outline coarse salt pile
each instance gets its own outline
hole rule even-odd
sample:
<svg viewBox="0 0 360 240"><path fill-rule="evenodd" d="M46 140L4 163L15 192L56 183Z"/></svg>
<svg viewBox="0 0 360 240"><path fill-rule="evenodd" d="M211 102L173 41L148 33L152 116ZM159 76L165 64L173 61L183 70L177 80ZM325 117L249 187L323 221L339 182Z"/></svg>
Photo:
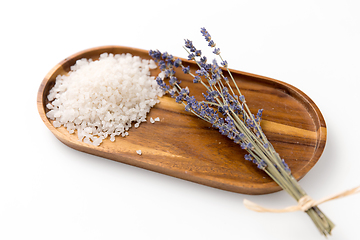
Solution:
<svg viewBox="0 0 360 240"><path fill-rule="evenodd" d="M115 141L115 136L127 136L132 122L136 122L134 127L138 127L140 123L146 121L146 115L155 104L159 102L158 97L164 94L148 70L156 68L156 64L151 60L146 60L130 54L111 54L103 53L98 60L84 59L78 60L67 75L61 75L57 76L55 85L50 91L48 97L50 103L46 106L50 111L46 114L49 119L54 120L52 124L56 127L65 126L70 133L77 131L79 140L88 143L98 146L103 140L109 136L111 141Z"/></svg>

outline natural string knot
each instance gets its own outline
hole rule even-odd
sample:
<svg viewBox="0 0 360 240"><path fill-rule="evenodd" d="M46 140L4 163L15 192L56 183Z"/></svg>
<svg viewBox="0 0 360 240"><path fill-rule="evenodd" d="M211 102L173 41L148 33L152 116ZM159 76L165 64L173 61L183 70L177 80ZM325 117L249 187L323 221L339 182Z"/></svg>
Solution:
<svg viewBox="0 0 360 240"><path fill-rule="evenodd" d="M300 211L300 210L305 212L311 208L313 207L321 204L328 201L344 197L354 194L359 193L360 191L360 186L359 186L352 189L324 198L317 201L313 200L312 198L307 195L306 195L302 197L298 200L298 205L287 207L282 209L278 209L266 208L256 204L246 199L244 199L244 204L248 209L259 212L272 212L276 213L287 212Z"/></svg>
<svg viewBox="0 0 360 240"><path fill-rule="evenodd" d="M298 204L297 206L304 212L305 212L312 207L316 205L313 205L317 203L310 197L311 196L306 195L304 196L303 197L299 199Z"/></svg>

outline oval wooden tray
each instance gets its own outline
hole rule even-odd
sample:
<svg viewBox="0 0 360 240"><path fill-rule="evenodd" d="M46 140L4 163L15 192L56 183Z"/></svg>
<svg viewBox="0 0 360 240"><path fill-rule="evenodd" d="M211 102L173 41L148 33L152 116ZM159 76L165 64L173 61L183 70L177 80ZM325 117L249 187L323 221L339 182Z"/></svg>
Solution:
<svg viewBox="0 0 360 240"><path fill-rule="evenodd" d="M153 124L148 121L141 124L139 128L131 128L128 137L117 137L115 142L111 142L107 139L98 147L86 144L77 140L77 134L69 134L65 128L55 128L46 116L47 94L53 86L57 75L67 73L76 60L83 58L97 59L101 53L128 53L146 59L150 59L147 50L118 46L105 46L86 50L73 55L56 65L46 76L40 86L37 98L38 111L44 123L59 140L70 147L88 153L194 182L221 189L246 194L263 194L275 192L282 189L253 164L244 160L245 151L237 145L214 129L207 123L186 112L181 104L177 104L173 99L167 96L162 97L160 103L153 107L148 115L148 119L158 117L162 120ZM277 80L235 70L231 70L251 110L256 113L259 108L264 108L262 126L265 133L281 157L285 159L292 171L295 178L300 179L311 169L321 156L326 143L326 126L323 116L313 101L301 91L290 85ZM178 71L177 77L182 80L182 86L189 86L191 94L200 96L204 89L200 84L193 84L190 76ZM182 58L184 65L190 65L192 70L196 70L196 65ZM155 77L160 71L156 69L152 73ZM136 150L142 150L142 156L137 154Z"/></svg>

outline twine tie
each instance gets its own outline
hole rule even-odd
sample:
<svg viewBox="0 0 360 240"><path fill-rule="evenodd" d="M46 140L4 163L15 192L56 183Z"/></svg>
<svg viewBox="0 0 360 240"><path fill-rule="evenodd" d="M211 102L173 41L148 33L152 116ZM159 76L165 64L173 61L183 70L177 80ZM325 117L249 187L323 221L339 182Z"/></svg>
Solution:
<svg viewBox="0 0 360 240"><path fill-rule="evenodd" d="M321 199L317 201L313 200L310 196L306 195L300 198L297 205L292 206L281 209L266 208L259 205L246 199L245 198L243 202L245 206L245 207L251 210L259 212L272 212L277 213L288 212L301 211L305 212L311 208L319 205L328 201L329 201L341 198L358 193L360 192L360 186L359 186L352 189L344 191L334 195Z"/></svg>

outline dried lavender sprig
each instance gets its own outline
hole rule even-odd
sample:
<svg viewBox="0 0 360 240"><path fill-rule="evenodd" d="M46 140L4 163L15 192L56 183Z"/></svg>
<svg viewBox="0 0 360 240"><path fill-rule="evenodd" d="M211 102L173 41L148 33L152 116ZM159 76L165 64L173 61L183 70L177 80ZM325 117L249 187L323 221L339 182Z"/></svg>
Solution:
<svg viewBox="0 0 360 240"><path fill-rule="evenodd" d="M244 137L240 137L240 133L235 134L233 129L228 129L224 126L223 125L225 121L223 121L223 123L219 125L214 124L216 125L214 127L218 128L222 134L227 135L228 135L229 138L237 140L234 142L240 143L239 139L243 138ZM167 67L165 71L166 74L170 79L169 83L173 85L174 81L171 81L175 78L171 75L175 74L173 72L172 66L178 67L182 67L182 69L186 69L180 62L179 64L179 60L175 60L173 64L168 64L166 65ZM254 147L258 148L256 143L254 141L255 137L248 137L248 140L243 142L242 144L242 148L246 150L249 145L253 147L254 149ZM221 97L223 101L224 102L218 101L218 103L210 102L207 104L220 106L221 108L225 108L225 107L224 103L228 100L225 100L224 96L226 92L227 91L222 91L223 94L219 94L220 98ZM158 56L160 56L167 61L169 60L169 57L167 57L167 53L163 53L165 54L158 54ZM211 86L204 86L210 91L214 91L215 86L209 85ZM228 115L229 119L237 125L238 125L231 115ZM196 50L190 43L189 46L192 50L192 51L196 51ZM243 131L249 131L246 127L244 123L243 126ZM230 109L231 112L237 117L237 115L232 111L234 110ZM184 71L189 74L191 74L188 70ZM261 166L265 165L264 164L262 159ZM266 159L268 158L263 155L262 157ZM171 89L168 87L163 90ZM223 87L221 88L224 90L227 88ZM162 83L159 85L163 87ZM153 54L150 52L151 55L155 55ZM160 61L158 60L158 62L162 62ZM177 102L181 102L180 100ZM249 133L245 135L249 135ZM257 149L260 153L259 149ZM192 76L194 77L193 73ZM214 121L211 122L214 123ZM189 43L188 41L187 44Z"/></svg>
<svg viewBox="0 0 360 240"><path fill-rule="evenodd" d="M330 234L333 227L332 222L323 214L321 212L316 206L314 210L318 215L321 219L325 219L319 223L317 217L312 215L314 213L308 211L318 228L324 235ZM298 202L300 197L306 195L306 194L302 189L297 182L292 176L291 174L283 174L285 182L297 187L293 188L297 194L293 195ZM239 94L241 95L240 91L228 67L227 61L224 61L220 53L220 49L215 49L213 53L219 56L224 66L227 70L233 82L236 87ZM215 47L216 44L211 39L210 35L205 28L201 28L201 32L205 38L205 40L209 42L209 47ZM289 168L285 164L283 161L284 168L280 168L278 172L283 172L285 169L285 172L289 172ZM270 144L272 149L271 153L276 153L274 156L276 160L279 160L280 158L278 154L275 151L272 145ZM266 139L266 135L261 132L263 139ZM270 174L270 176L277 173L276 171ZM246 104L245 106L249 112L250 112ZM253 116L250 114L251 118ZM274 181L276 179L273 177Z"/></svg>
<svg viewBox="0 0 360 240"><path fill-rule="evenodd" d="M242 105L244 105L247 111L243 111L244 121L245 123L245 119L251 118L257 131L261 136L265 143L262 143L269 145L271 149L273 149L272 145L270 143L266 138L262 131L259 129L261 129L260 124L257 124L256 121L250 111L245 101L245 99L242 100ZM201 56L201 51L197 50L190 40L185 40L185 50L188 52L189 56L188 58L195 61L201 70L203 70L205 66L195 59L195 55L189 52L186 48L189 48L191 52L198 52L200 53L196 56ZM222 74L216 62L217 61L213 61L214 68L215 70L220 72L219 76L223 76L221 77L226 80L225 81L232 92L233 96L235 95L234 91L233 91L231 86L229 83ZM209 42L209 46L214 47L215 45L209 34L205 34L205 38L206 38L212 42ZM215 86L211 84L210 80L210 74L206 73L202 75L204 75L205 76L209 83L211 88L216 88ZM231 74L231 73L227 67L227 69L237 89L240 96L243 96L238 88L236 83ZM223 65L227 66L227 61L222 61ZM215 54L220 55L220 51L214 51ZM240 106L240 103L236 96L236 100ZM221 83L221 81L217 81L217 83ZM221 88L224 88L223 84ZM276 162L277 165L280 162ZM204 63L203 60L202 63Z"/></svg>
<svg viewBox="0 0 360 240"><path fill-rule="evenodd" d="M210 35L206 29L205 28L201 28L201 31L202 35L206 38L204 39L210 43L207 45L215 49L213 53L219 56L221 60L223 67L225 67L229 75L232 80L233 84L234 84L239 95L240 96L242 95L240 90L228 67L228 62L222 58L220 51L220 49L216 49L215 47L216 45L214 41L212 40ZM267 139L265 135L262 131L259 130L260 133L262 137L267 143L268 144L270 144L271 148L273 148L272 146ZM247 104L244 104L246 109L253 121L252 115L251 112L248 107ZM235 95L228 81L226 81L227 84L231 90L233 94L234 95ZM259 125L256 127L258 128L261 126ZM274 148L273 151L275 152Z"/></svg>
<svg viewBox="0 0 360 240"><path fill-rule="evenodd" d="M196 49L190 40L185 40L186 42L184 49L189 53L189 60L194 60L202 71L204 69L204 65L195 59L195 55L191 54L186 48L189 48L191 52L192 51L199 51L200 53L199 57L200 55L201 57L201 51ZM256 122L255 121L247 105L245 100L238 87L228 68L227 67L227 72L228 70L230 76L236 87L240 97L243 97L242 101L244 106L245 106L247 111L244 111L246 118L252 118L252 121ZM214 59L213 64L215 70L220 72L220 73L216 75L220 78L220 76L224 79L228 87L231 91L233 96L236 96L228 80L224 76L221 71L221 70L217 64L217 63ZM204 75L210 84L210 88L212 86L210 78L210 74L206 73ZM209 35L206 31L204 35L206 39L211 39L210 35ZM219 51L215 51L213 52L221 57L220 53ZM222 61L223 65L227 66L227 61ZM240 105L240 103L237 97L235 97L235 98L239 105ZM266 139L265 135L262 134L263 140L264 139ZM256 127L259 129L260 126L257 123ZM214 46L214 43L212 44L209 43L209 46ZM221 83L221 81L217 81L216 83ZM213 42L213 39L209 41ZM258 131L260 132L262 133L262 131Z"/></svg>
<svg viewBox="0 0 360 240"><path fill-rule="evenodd" d="M245 112L248 112L250 117L255 124L255 126L258 131L261 135L262 139L264 139L265 143L266 144L270 147L272 151L270 151L275 160L279 160L281 158L277 158L275 154L277 154L276 153L272 145L267 139L265 135L261 130L260 124L257 123L254 118L246 103L244 103L246 110ZM214 49L213 53L219 56L222 62L223 67L225 67L237 90L240 96L242 95L240 90L237 85L228 67L228 65L227 61L224 61L220 53L220 49ZM216 46L215 42L212 40L210 35L206 29L202 27L201 32L205 38L205 40L209 42L209 46L213 48ZM228 81L225 81L228 85L234 95L235 95ZM278 164L281 162L277 161L273 164Z"/></svg>
<svg viewBox="0 0 360 240"><path fill-rule="evenodd" d="M166 91L169 91L171 96L175 98L178 103L180 103L184 104L186 110L191 112L198 117L210 123L211 123L211 118L207 115L201 114L201 109L195 112L196 108L191 109L190 106L194 106L195 105L200 106L201 105L206 108L209 104L205 102L203 102L199 105L199 104L195 99L194 97L190 97L189 94L189 89L187 88L181 88L180 85L179 86L177 82L173 82L170 84L174 87L172 89L167 85L166 84L161 77L157 77L156 80L161 87ZM168 76L173 79L172 76Z"/></svg>
<svg viewBox="0 0 360 240"><path fill-rule="evenodd" d="M192 45L188 46L193 50L191 51L196 51L194 47ZM223 96L225 95L221 95L222 99L223 97L223 102L225 102L225 100ZM223 103L220 102L221 105L219 106L224 107ZM252 145L256 145L255 144L252 140ZM212 88L214 87L210 86L211 89L214 89ZM215 85L214 88L216 88ZM243 147L244 149L246 148L244 147ZM194 57L189 57L192 58ZM208 87L207 89L209 89ZM171 67L171 64L170 65ZM221 131L221 128L220 129Z"/></svg>
<svg viewBox="0 0 360 240"><path fill-rule="evenodd" d="M231 96L223 89L227 89L219 80L223 78L234 96L235 94L228 81L221 72L214 61L212 65L206 64L203 56L200 61L196 61L195 57L201 57L201 51L196 49L190 40L185 40L185 47L190 49L189 59L194 61L199 65L200 71L198 74L206 77L208 85L203 82L200 77L190 73L188 68L176 63L176 59L172 65L172 57L169 57L167 53L159 54L156 52L150 53L156 61L161 63L160 69L165 70L165 75L170 76L171 84L177 84L172 76L175 73L171 66L179 67L180 65L185 73L189 73L194 77L194 82L200 82L207 88L209 101L205 107L197 109L194 112L203 119L209 122L223 134L226 135L237 143L241 143L241 147L249 152L248 159L254 158L254 162L280 185L285 190L298 201L302 196L306 195L297 182L291 175L290 170L286 164L275 151L272 145L268 141L262 131L260 125L250 111L244 99L241 102L245 109L242 109L243 119L241 120L237 114L230 108L228 102ZM330 234L333 224L316 206L306 211L313 220L315 224L324 235ZM206 110L210 109L208 105L216 106L220 112L224 115L224 118L206 116ZM242 96L238 87L228 68L227 62L222 59L219 48L215 48L213 53L220 56L223 65L227 70L238 91L240 97ZM205 29L202 29L202 32L208 42L210 47L215 47L215 44ZM214 98L210 96L214 91L220 94ZM168 64L162 63L159 57L160 55ZM189 103L184 104L186 109ZM188 101L190 96L185 96ZM241 130L240 134L237 129ZM258 140L263 138L263 141ZM237 99L238 105L240 103ZM260 137L256 135L259 133Z"/></svg>
<svg viewBox="0 0 360 240"><path fill-rule="evenodd" d="M191 42L192 41L186 40L186 44L188 44L188 46L193 52L197 51L195 47L194 47ZM159 54L159 56L162 55L165 60L169 60L169 57L167 57L167 53L165 53L163 54ZM194 56L190 54L189 57L191 59L195 58L194 57ZM210 84L210 87L212 91L214 87ZM168 70L168 72L172 73L173 72L172 70ZM220 96L223 98L223 102L225 102L223 95ZM253 142L252 140L252 145L257 145ZM185 67L181 65L184 70L185 68ZM199 57L202 54L198 54ZM215 69L218 69L218 67L215 67ZM209 78L209 75L207 75L207 78ZM170 80L170 84L172 79L172 77ZM205 85L207 88L208 89L210 88ZM224 107L224 105L221 105L221 107ZM246 130L248 129L244 128L246 132ZM189 73L187 70L186 73ZM236 118L236 114L234 114L235 116ZM257 121L253 121L254 123ZM171 63L170 65L167 66L171 66ZM255 140L257 139L255 138L254 138ZM194 76L193 74L192 76ZM245 120L244 121L245 123Z"/></svg>

